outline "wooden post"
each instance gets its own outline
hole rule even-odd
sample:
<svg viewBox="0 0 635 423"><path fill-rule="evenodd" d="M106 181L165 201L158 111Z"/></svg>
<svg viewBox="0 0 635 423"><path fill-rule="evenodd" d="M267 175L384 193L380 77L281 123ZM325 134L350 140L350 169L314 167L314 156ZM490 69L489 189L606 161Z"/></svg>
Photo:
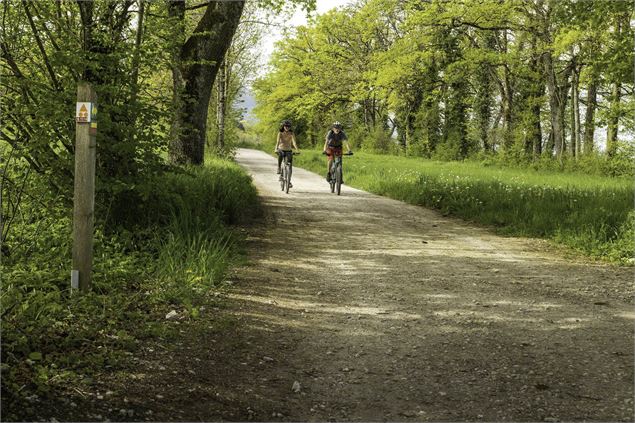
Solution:
<svg viewBox="0 0 635 423"><path fill-rule="evenodd" d="M74 191L73 236L72 261L72 285L77 284L77 278L80 290L85 293L90 289L92 277L93 241L94 211L95 165L96 155L96 117L95 93L90 83L78 82L77 99Z"/></svg>

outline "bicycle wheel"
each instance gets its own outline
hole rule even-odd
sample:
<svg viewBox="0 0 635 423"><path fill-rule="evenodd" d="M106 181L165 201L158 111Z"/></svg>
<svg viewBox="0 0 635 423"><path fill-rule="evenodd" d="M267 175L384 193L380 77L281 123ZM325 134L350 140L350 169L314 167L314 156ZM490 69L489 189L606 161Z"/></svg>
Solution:
<svg viewBox="0 0 635 423"><path fill-rule="evenodd" d="M290 169L290 165L291 164L287 163L285 165L285 178L284 176L285 182L285 193L287 193L288 194L290 186L290 178L291 174Z"/></svg>
<svg viewBox="0 0 635 423"><path fill-rule="evenodd" d="M331 171L331 176L329 181L330 187L331 194L335 192L335 184L334 173L335 172Z"/></svg>
<svg viewBox="0 0 635 423"><path fill-rule="evenodd" d="M282 171L280 182L281 189L283 192L285 188L286 174L286 164L285 166L283 162Z"/></svg>
<svg viewBox="0 0 635 423"><path fill-rule="evenodd" d="M342 182L342 168L341 163L337 166L336 173L336 189L337 195L340 195Z"/></svg>

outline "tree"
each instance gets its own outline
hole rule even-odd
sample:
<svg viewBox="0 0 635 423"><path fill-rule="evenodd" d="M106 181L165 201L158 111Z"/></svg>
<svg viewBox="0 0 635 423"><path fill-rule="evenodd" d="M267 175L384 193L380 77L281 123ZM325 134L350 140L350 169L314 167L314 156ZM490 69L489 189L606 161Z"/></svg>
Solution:
<svg viewBox="0 0 635 423"><path fill-rule="evenodd" d="M173 90L175 113L172 130L172 137L170 147L170 158L175 163L203 164L208 110L212 86L237 27L244 7L244 1L233 1L229 2L213 1L207 4L205 12L197 24L192 34L180 45L175 46L173 69L174 86ZM181 22L176 27L179 34L178 39L184 39L185 26L183 22L186 8L185 0L170 0L169 9L170 16Z"/></svg>

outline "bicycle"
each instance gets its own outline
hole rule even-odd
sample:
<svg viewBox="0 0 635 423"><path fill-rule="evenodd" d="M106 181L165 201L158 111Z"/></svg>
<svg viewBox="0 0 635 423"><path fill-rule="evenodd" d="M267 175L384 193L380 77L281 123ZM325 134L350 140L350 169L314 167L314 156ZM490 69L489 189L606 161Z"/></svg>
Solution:
<svg viewBox="0 0 635 423"><path fill-rule="evenodd" d="M291 183L292 165L289 159L289 155L298 155L300 152L286 152L282 150L279 150L278 153L283 155L283 160L280 180L281 190L288 194Z"/></svg>
<svg viewBox="0 0 635 423"><path fill-rule="evenodd" d="M332 193L336 192L339 196L341 192L341 187L343 179L342 160L342 155L352 156L354 154L352 152L348 152L341 155L334 155L333 162L332 161L330 176L329 181L331 192ZM322 153L326 155L325 151Z"/></svg>

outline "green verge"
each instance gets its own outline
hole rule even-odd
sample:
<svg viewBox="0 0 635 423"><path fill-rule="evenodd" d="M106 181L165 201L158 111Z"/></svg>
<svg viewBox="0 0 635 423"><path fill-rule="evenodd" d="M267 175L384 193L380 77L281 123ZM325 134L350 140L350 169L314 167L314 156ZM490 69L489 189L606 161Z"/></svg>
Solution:
<svg viewBox="0 0 635 423"><path fill-rule="evenodd" d="M438 209L445 213L478 223L495 227L498 232L506 235L539 237L549 239L573 248L588 256L625 264L633 262L635 239L635 222L633 180L628 178L613 178L581 174L551 172L481 166L471 162L440 162L422 159L373 154L360 152L350 158L346 157L344 166L346 183L351 186L413 204ZM325 157L318 151L305 150L294 159L294 164L322 175L325 171Z"/></svg>
<svg viewBox="0 0 635 423"><path fill-rule="evenodd" d="M7 241L12 254L2 262L2 409L6 420L32 419L38 416L41 401L58 397L70 388L93 384L98 372L111 371L129 366L132 352L137 351L145 338L164 339L175 335L164 317L172 310L177 310L180 319L196 319L201 311L201 305L213 300L215 291L221 288L227 269L241 259L239 231L230 226L259 212L257 193L249 177L237 164L212 158L205 167L186 169L178 173L168 173L155 177L136 190L136 202L131 202L129 222L107 232L96 227L94 254L94 284L92 292L84 295L70 292L71 220L67 209L50 210L33 221L14 228L15 238ZM19 235L34 233L32 243L20 242Z"/></svg>

